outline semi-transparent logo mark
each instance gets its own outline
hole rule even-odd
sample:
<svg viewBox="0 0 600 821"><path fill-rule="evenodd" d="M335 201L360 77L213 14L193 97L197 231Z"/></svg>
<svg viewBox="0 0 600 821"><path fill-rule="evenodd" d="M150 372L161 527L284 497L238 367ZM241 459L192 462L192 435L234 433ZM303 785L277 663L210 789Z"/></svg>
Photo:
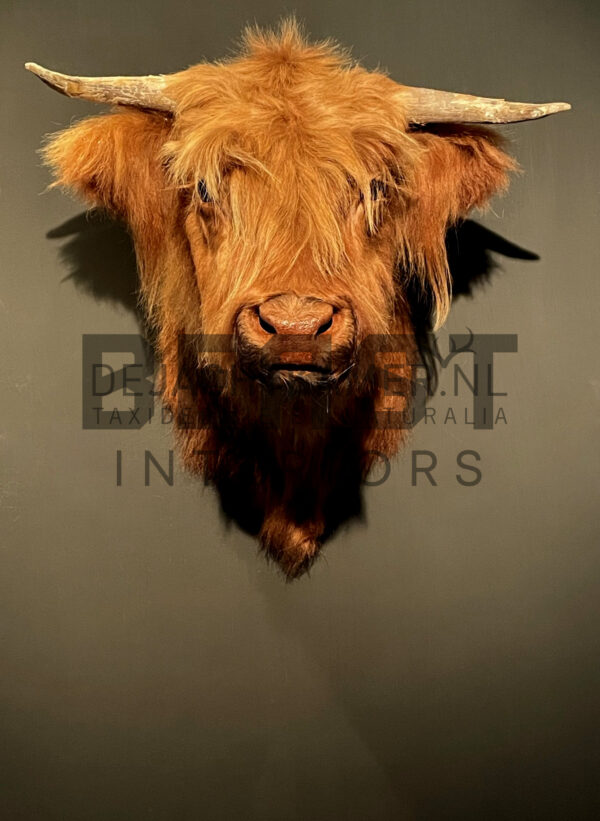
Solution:
<svg viewBox="0 0 600 821"><path fill-rule="evenodd" d="M84 429L109 430L136 430L151 422L159 413L162 423L172 422L168 411L162 407L155 377L161 370L156 368L152 352L146 340L138 334L85 334L82 340L82 420ZM518 352L517 334L450 334L448 354L442 356L432 344L438 372L453 368L453 379L456 393L459 381L466 386L472 401L472 424L475 429L489 430L494 427L495 399L508 394L496 388L494 381L495 356ZM386 395L407 398L407 411L380 414L377 420L378 427L413 427L426 418L427 401L433 394L429 392L427 370L420 360L407 362L414 376L410 380L394 365L380 364L379 355L407 351L406 338L401 335L369 336L362 344L357 354L366 373L376 370ZM227 335L209 336L186 337L181 346L216 353L231 353L232 337ZM265 423L269 424L273 417L269 390L262 393ZM326 393L340 389L335 381L322 390ZM210 427L212 421L208 418L197 423L202 427ZM219 373L224 383L233 374ZM317 416L313 422L317 427L325 423ZM188 380L182 378L180 384L189 390ZM229 383L235 392L235 381Z"/></svg>

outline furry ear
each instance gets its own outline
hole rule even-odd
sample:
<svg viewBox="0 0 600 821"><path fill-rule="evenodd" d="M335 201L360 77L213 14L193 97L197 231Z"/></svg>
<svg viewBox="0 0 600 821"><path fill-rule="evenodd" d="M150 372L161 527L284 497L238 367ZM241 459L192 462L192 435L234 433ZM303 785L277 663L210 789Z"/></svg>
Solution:
<svg viewBox="0 0 600 821"><path fill-rule="evenodd" d="M450 279L446 255L445 238L448 228L466 216L472 208L483 208L493 195L506 189L508 182L508 172L516 170L519 166L503 151L503 140L497 133L482 127L449 125L415 132L411 135L421 148L414 173L413 186L414 195L408 204L403 227L404 262L418 275L425 287L429 286L436 306L436 327L444 321L450 306Z"/></svg>
<svg viewBox="0 0 600 821"><path fill-rule="evenodd" d="M55 178L54 184L69 188L81 196L90 204L100 207L125 220L135 232L152 228L165 206L166 176L161 162L160 151L169 134L170 122L164 115L128 109L116 113L88 118L53 136L43 150L44 161L53 171Z"/></svg>
<svg viewBox="0 0 600 821"><path fill-rule="evenodd" d="M507 172L516 170L517 164L504 152L504 141L498 133L482 127L449 125L412 134L423 150L421 165L417 173L420 178L419 192L429 205L438 212L438 219L443 219L446 227L466 215L473 207L483 207L495 193L505 190L508 183Z"/></svg>

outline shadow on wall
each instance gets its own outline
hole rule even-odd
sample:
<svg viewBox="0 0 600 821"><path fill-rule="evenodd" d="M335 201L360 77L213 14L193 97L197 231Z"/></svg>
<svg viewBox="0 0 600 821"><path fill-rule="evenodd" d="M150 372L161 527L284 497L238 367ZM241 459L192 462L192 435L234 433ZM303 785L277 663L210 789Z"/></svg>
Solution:
<svg viewBox="0 0 600 821"><path fill-rule="evenodd" d="M61 261L70 272L65 279L73 282L76 287L98 301L104 301L121 306L142 320L142 312L138 309L136 259L132 241L124 225L111 219L98 211L93 210L77 215L47 233L49 239L69 239L60 248Z"/></svg>
<svg viewBox="0 0 600 821"><path fill-rule="evenodd" d="M140 334L152 344L152 334L138 299L138 281L133 244L125 226L96 211L91 211L76 216L46 234L49 239L66 239L60 250L62 261L70 272L66 279L97 301L105 301L124 308L136 317ZM455 299L472 295L477 287L488 282L501 267L493 254L524 260L536 260L539 256L516 245L472 220L467 220L447 233L446 243ZM331 497L327 518L329 525L323 537L330 538L340 526L352 520L365 520L362 493L362 442L353 430L340 429L343 441L334 440L335 446L315 471L321 477L343 454L344 462L328 485L335 484L336 492ZM234 463L241 465L236 477L213 475L210 482L217 488L223 518L227 524L233 523L254 537L260 530L264 514L262 506L248 496L247 489L253 486L253 467L269 450L269 446L258 439L254 442L238 441ZM431 333L431 306L418 291L418 286L410 286L414 293L408 292L421 359L429 374L430 392L435 388L435 342ZM235 439L236 424L233 418L226 441ZM248 459L250 449L257 450L253 459ZM338 486L340 476L347 477L342 486ZM210 391L204 389L203 396L210 397ZM215 395L215 410L220 403ZM211 417L216 419L218 414L216 409ZM196 371L195 361L190 368Z"/></svg>

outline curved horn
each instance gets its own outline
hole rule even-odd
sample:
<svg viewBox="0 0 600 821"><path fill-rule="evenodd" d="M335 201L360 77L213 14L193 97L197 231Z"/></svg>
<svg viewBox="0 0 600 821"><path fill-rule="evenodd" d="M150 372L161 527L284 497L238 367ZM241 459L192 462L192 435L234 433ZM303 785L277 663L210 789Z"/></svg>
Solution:
<svg viewBox="0 0 600 821"><path fill-rule="evenodd" d="M503 99L481 97L426 88L402 86L397 93L398 99L406 110L409 122L417 124L450 122L455 123L504 123L525 121L539 118L570 109L570 104L562 102L534 104L507 101Z"/></svg>
<svg viewBox="0 0 600 821"><path fill-rule="evenodd" d="M101 77L88 77L72 76L49 70L35 63L27 62L24 67L54 89L67 96L80 98L95 102L117 104L170 112L174 111L175 103L165 94L166 78L162 75Z"/></svg>

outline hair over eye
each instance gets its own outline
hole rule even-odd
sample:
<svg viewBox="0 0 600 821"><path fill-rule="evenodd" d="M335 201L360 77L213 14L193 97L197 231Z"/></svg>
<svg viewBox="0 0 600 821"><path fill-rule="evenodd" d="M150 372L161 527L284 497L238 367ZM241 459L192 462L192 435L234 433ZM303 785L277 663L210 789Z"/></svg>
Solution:
<svg viewBox="0 0 600 821"><path fill-rule="evenodd" d="M213 202L213 199L210 194L207 188L205 180L202 179L197 182L197 191L200 198L202 202L207 203Z"/></svg>
<svg viewBox="0 0 600 821"><path fill-rule="evenodd" d="M385 198L387 194L387 187L385 183L380 179L375 178L371 180L370 187L371 197L372 201L376 201Z"/></svg>
<svg viewBox="0 0 600 821"><path fill-rule="evenodd" d="M387 195L387 187L384 181L374 177L370 182L370 197L371 201L376 202L379 200L385 199ZM362 202L364 199L364 195L361 189L359 197Z"/></svg>

